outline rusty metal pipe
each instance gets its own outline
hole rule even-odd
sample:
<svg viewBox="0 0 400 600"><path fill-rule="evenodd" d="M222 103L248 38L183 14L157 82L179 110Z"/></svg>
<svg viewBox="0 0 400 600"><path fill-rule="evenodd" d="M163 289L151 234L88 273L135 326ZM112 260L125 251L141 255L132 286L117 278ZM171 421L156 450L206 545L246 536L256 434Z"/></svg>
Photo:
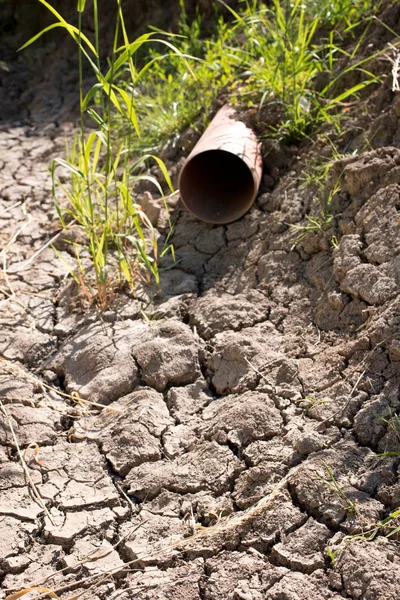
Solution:
<svg viewBox="0 0 400 600"><path fill-rule="evenodd" d="M237 220L249 210L257 194L262 174L262 160L259 143L253 131L238 119L236 112L231 106L224 106L216 115L190 154L180 173L179 182L180 196L187 209L201 220L215 224L224 224Z"/></svg>

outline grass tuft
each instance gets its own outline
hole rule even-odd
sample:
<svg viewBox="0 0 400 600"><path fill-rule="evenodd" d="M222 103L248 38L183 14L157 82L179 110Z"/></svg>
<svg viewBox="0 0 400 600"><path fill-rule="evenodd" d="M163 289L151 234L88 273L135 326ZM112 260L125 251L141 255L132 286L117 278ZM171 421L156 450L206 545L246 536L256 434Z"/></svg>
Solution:
<svg viewBox="0 0 400 600"><path fill-rule="evenodd" d="M89 303L95 303L103 310L110 304L115 288L127 284L133 293L138 279L159 281L158 260L171 246L159 247L159 235L138 201L137 184L145 179L153 186L161 207L168 209L160 182L144 172L153 163L157 165L172 193L173 187L164 163L156 156L148 154L139 157L133 153L133 140L140 137L140 127L137 115L134 90L142 74L152 68L152 60L138 71L133 59L142 46L153 41L166 47L169 53L173 53L190 68L181 52L172 43L155 32L144 34L131 43L128 39L120 0L116 0L115 28L113 49L107 70L103 73L100 68L99 53L98 11L97 0L93 3L95 39L93 44L82 31L86 2L79 0L77 8L78 27L67 22L46 0L38 0L56 17L56 22L33 37L22 46L21 50L33 43L46 32L56 27L66 30L77 44L79 67L80 129L66 158L59 158L52 160L51 169L55 207L63 230L71 223L82 230L86 243L72 245L76 264L67 268ZM96 83L84 95L83 60L88 61L96 77ZM117 113L125 131L124 136L117 136L113 125ZM131 88L127 88L119 82L128 71ZM58 174L60 167L67 176L66 184ZM86 126L86 114L90 117L95 128Z"/></svg>
<svg viewBox="0 0 400 600"><path fill-rule="evenodd" d="M371 19L365 18L366 27L359 25L372 5L372 0L314 0L289 2L285 0L274 0L269 4L256 0L244 0L237 11L222 0L217 0L230 15L230 20L218 17L211 32L205 32L199 14L189 26L183 0L181 0L181 17L177 45L190 62L195 78L191 80L184 64L177 59L165 61L165 55L153 51L151 55L156 67L144 75L137 90L138 112L144 125L144 133L141 142L144 146L159 149L168 141L176 142L179 133L189 126L201 128L206 124L208 112L214 101L222 93L232 103L281 113L282 117L276 125L270 127L269 135L279 139L292 141L308 136L319 127L327 123L338 127L348 108L348 103L357 100L361 92L370 85L379 81L378 77L365 68L371 57L358 59L357 55ZM341 46L345 36L356 38L351 53L344 51ZM358 82L349 87L343 85L344 78L356 73Z"/></svg>

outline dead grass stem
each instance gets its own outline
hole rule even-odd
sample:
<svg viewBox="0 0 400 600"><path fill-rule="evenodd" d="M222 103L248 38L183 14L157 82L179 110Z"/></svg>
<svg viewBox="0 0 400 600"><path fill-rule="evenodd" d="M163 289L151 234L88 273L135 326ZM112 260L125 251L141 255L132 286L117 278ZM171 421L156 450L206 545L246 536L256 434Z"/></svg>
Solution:
<svg viewBox="0 0 400 600"><path fill-rule="evenodd" d="M188 537L179 539L172 543L167 540L152 552L143 555L126 563L122 566L77 580L66 585L52 590L53 596L57 598L57 595L64 592L73 587L90 584L85 590L74 596L67 599L70 600L76 600L91 590L97 587L107 579L119 573L132 571L131 567L140 563L144 560L153 560L160 556L164 558L174 551L179 550L183 550L188 546L205 538L211 538L216 535L220 535L237 527L261 513L277 498L279 494L286 486L297 472L301 465L297 465L277 484L272 492L260 500L253 506L239 514L217 522L216 524L207 528L201 528L194 534ZM61 573L57 571L48 576L45 581ZM48 593L39 596L36 600L45 600ZM13 600L18 597L11 595L4 600ZM24 593L28 593L31 588L27 588ZM138 527L142 526L145 522L141 522ZM117 545L122 541L120 540Z"/></svg>
<svg viewBox="0 0 400 600"><path fill-rule="evenodd" d="M1 399L0 400L0 409L8 423L18 454L19 458L27 480L31 489L33 497L46 514L52 524L55 525L50 513L44 503L31 476L23 454L13 426L11 417L8 413Z"/></svg>

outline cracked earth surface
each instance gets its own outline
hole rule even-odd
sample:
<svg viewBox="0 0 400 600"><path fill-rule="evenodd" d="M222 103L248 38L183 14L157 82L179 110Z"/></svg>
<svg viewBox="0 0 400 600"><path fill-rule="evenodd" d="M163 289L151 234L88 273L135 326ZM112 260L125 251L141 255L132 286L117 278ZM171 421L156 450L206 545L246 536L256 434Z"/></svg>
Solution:
<svg viewBox="0 0 400 600"><path fill-rule="evenodd" d="M0 128L0 231L2 268L0 312L0 395L4 408L0 423L0 597L34 585L53 589L64 600L84 592L84 599L237 600L392 600L400 596L400 553L397 539L381 526L372 541L366 534L400 505L400 432L389 425L400 411L400 154L397 124L400 102L386 81L366 99L369 122L358 116L337 143L357 153L338 160L333 170L341 177L335 229L309 237L296 247L288 223L302 223L316 199L300 182L304 161L301 148L287 149L286 162L266 173L260 195L251 211L237 223L213 228L197 221L177 204L171 207L178 266L163 272L160 290L143 290L141 300L123 297L105 313L71 310L71 287L62 262L47 244L59 231L51 196L48 160L63 152L65 134L72 135L67 117L52 123L39 111L41 96L22 100L26 115L17 122L9 100L9 115ZM368 152L360 149L359 125L378 131ZM70 93L56 93L50 109L70 114ZM103 410L78 408L67 396L76 392L83 398L104 405ZM71 263L67 245L57 238L58 253ZM28 466L25 472L19 459L17 442ZM153 319L143 320L141 305ZM45 80L38 88L44 94L49 85ZM40 496L35 497L28 476ZM321 152L320 146L303 152Z"/></svg>

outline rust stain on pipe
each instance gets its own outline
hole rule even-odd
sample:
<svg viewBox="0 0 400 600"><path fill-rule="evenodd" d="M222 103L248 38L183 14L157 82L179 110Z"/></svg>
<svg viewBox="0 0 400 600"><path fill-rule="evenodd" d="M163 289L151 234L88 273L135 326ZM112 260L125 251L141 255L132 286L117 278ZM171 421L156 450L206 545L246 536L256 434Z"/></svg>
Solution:
<svg viewBox="0 0 400 600"><path fill-rule="evenodd" d="M253 131L237 118L236 110L227 105L218 112L190 154L180 174L179 185L181 199L190 212L203 221L215 224L225 224L237 220L249 210L257 194L262 174L262 160L259 143Z"/></svg>

